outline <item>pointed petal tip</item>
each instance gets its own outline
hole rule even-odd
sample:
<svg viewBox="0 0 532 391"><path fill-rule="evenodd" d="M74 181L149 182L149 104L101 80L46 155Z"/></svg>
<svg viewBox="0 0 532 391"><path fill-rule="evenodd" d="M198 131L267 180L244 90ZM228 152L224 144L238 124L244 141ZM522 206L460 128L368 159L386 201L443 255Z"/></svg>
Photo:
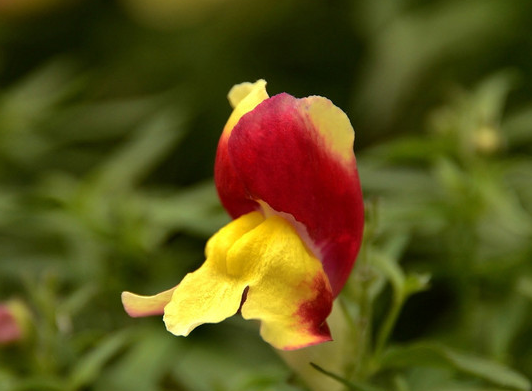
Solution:
<svg viewBox="0 0 532 391"><path fill-rule="evenodd" d="M227 97L229 101L232 108L236 108L240 102L244 99L249 95L255 91L261 93L265 93L267 83L264 79L260 79L253 83L249 82L245 82L238 84L234 85L230 90Z"/></svg>
<svg viewBox="0 0 532 391"><path fill-rule="evenodd" d="M152 296L142 296L126 291L122 292L121 298L124 309L129 316L134 317L143 317L155 315L162 315L164 312L164 308L170 301L175 287Z"/></svg>
<svg viewBox="0 0 532 391"><path fill-rule="evenodd" d="M235 85L228 94L228 99L234 110L231 114L224 128L224 131L221 138L221 141L230 134L232 130L241 118L243 116L254 109L258 105L265 100L269 98L269 96L266 90L266 81L261 79L253 83L243 83Z"/></svg>

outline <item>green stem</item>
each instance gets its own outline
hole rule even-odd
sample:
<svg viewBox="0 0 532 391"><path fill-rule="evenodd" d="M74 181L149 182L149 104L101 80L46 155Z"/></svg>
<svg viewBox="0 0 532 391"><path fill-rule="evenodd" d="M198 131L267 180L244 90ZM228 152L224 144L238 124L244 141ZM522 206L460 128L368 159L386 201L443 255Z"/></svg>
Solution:
<svg viewBox="0 0 532 391"><path fill-rule="evenodd" d="M356 356L352 370L350 371L354 378L361 379L365 379L368 371L369 351L371 338L373 310L371 299L368 293L370 282L368 277L369 267L369 246L365 245L362 249L360 262L357 269L357 279L360 283L358 288L356 301L358 302L359 312L354 325L355 335Z"/></svg>
<svg viewBox="0 0 532 391"><path fill-rule="evenodd" d="M372 307L367 293L366 287L364 287L364 293L360 305L360 316L358 320L357 335L358 338L357 345L359 349L357 357L357 368L356 372L359 378L366 378L368 355L371 337L371 331Z"/></svg>
<svg viewBox="0 0 532 391"><path fill-rule="evenodd" d="M402 308L405 301L404 294L396 293L394 296L393 304L388 313L386 318L378 332L377 337L375 348L373 356L373 363L377 366L381 358L384 349L390 337L397 320Z"/></svg>

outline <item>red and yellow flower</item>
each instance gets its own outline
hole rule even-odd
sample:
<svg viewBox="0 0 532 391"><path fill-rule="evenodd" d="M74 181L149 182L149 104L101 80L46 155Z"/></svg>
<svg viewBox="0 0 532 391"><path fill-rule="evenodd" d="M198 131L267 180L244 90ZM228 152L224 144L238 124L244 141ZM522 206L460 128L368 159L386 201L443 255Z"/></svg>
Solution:
<svg viewBox="0 0 532 391"><path fill-rule="evenodd" d="M327 99L317 96L299 99L284 93L269 98L265 88L267 82L260 80L255 83L244 83L233 87L229 94L229 100L234 109L219 141L215 165L215 180L220 199L233 220L210 238L205 249L206 261L197 271L190 273L174 288L153 296L140 296L125 291L122 295L123 306L132 317L163 314L167 329L174 334L185 336L202 323L217 323L239 312L246 319L259 319L262 338L278 349L291 350L332 340L326 320L331 310L333 300L339 293L348 278L360 246L363 227L363 203L353 148L354 132L346 115Z"/></svg>

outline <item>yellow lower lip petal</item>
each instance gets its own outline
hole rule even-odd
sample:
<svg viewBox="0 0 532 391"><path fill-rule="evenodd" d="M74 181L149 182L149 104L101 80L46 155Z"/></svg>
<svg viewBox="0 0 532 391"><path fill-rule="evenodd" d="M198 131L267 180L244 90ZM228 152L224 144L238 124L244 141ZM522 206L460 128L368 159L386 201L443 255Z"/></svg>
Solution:
<svg viewBox="0 0 532 391"><path fill-rule="evenodd" d="M176 335L186 336L196 327L204 323L218 323L235 314L238 310L242 301L242 297L247 285L247 281L236 276L230 276L227 271L226 257L229 250L242 236L251 231L265 220L259 212L254 212L245 215L238 219L231 222L216 233L208 242L205 249L206 261L197 271L187 274L180 284L176 287L171 299L164 309L164 321L168 331Z"/></svg>
<svg viewBox="0 0 532 391"><path fill-rule="evenodd" d="M294 349L326 341L331 339L325 320L330 312L332 303L332 292L319 260L313 257L290 224L279 216L272 216L265 219L256 211L234 221L218 232L209 242L207 249L208 258L203 266L195 272L187 275L175 290L171 300L165 308L164 320L169 331L177 335L187 335L197 326L204 323L217 323L235 314L241 306L244 291L249 288L241 310L244 318L261 320L261 337L278 349Z"/></svg>
<svg viewBox="0 0 532 391"><path fill-rule="evenodd" d="M229 251L227 257L228 271L239 268L249 287L246 300L242 307L242 316L246 319L257 319L261 321L261 337L278 349L295 349L331 340L330 332L325 321L331 310L333 298L330 285L319 260L315 258L290 224L281 217L275 215L268 218L251 232L243 236Z"/></svg>
<svg viewBox="0 0 532 391"><path fill-rule="evenodd" d="M144 316L164 313L164 321L168 330L176 335L186 336L196 327L204 323L217 323L237 313L240 308L244 319L258 319L261 323L260 331L264 340L279 349L295 349L331 340L330 332L325 321L331 310L333 297L330 285L321 263L309 250L290 223L282 217L275 214L265 218L260 212L253 212L242 216L221 229L208 242L206 248L206 261L197 271L187 274L180 284L173 288L153 296L141 296L128 292L122 293L122 301L127 312L132 316Z"/></svg>

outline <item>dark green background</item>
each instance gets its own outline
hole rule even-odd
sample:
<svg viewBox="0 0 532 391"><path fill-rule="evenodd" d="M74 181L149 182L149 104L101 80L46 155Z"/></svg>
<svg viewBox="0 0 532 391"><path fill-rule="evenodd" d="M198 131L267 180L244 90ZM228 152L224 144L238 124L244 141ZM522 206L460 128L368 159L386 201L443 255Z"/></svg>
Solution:
<svg viewBox="0 0 532 391"><path fill-rule="evenodd" d="M297 0L277 1L221 0L194 10L196 19L164 11L164 21L132 13L126 1L85 1L16 16L0 12L0 301L18 299L31 315L26 341L0 349L0 390L300 390L306 388L259 337L254 325L233 318L221 325L199 327L187 340L167 334L160 319L130 320L122 310L119 298L122 289L151 294L175 285L183 275L201 265L204 241L228 220L216 197L212 177L217 140L231 110L225 96L233 84L266 78L270 95L285 91L297 97L322 94L348 113L356 133L355 150L365 197L369 210L363 263L373 271L375 299L371 301L371 328L377 336L394 298L394 283L384 268L372 264L374 254L384 254L407 275L431 274L431 285L405 302L387 346L406 346L406 357L427 357L428 367L415 360L378 361L378 371L355 371L346 377L392 390L476 390L529 389L521 382L505 382L471 360L473 368L435 348L426 354L426 343L435 343L506 366L532 378L532 264L532 3L525 0L418 1L414 0ZM360 294L355 277L342 299L350 309L360 305ZM376 340L368 334L369 359Z"/></svg>

